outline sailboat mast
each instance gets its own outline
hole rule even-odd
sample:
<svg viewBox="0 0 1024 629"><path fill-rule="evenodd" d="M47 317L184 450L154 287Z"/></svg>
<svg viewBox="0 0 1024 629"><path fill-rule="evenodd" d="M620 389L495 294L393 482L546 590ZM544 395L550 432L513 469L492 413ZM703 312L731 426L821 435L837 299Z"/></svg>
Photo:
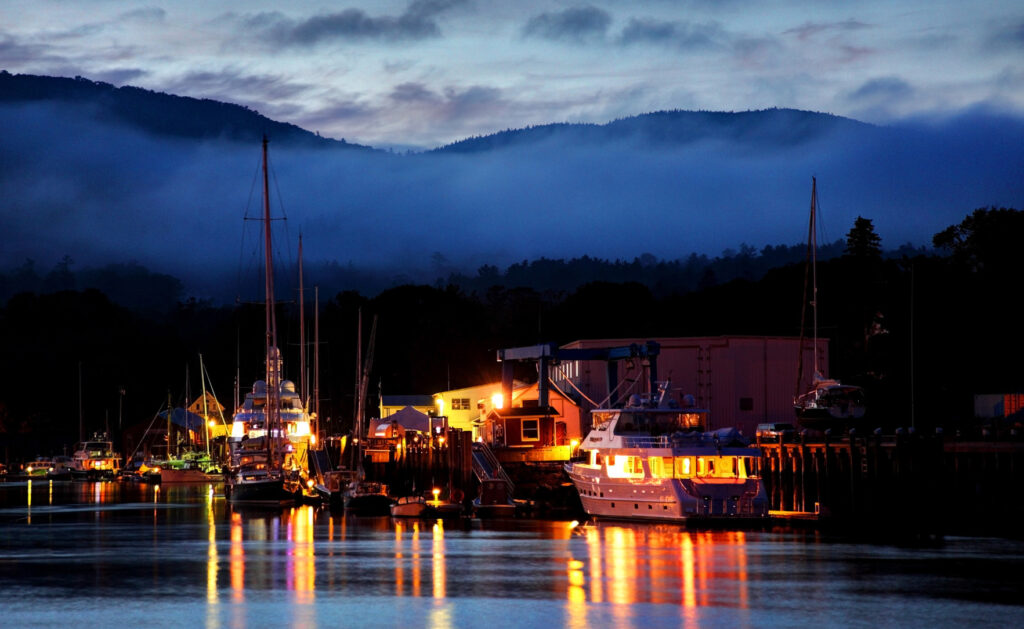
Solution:
<svg viewBox="0 0 1024 629"><path fill-rule="evenodd" d="M807 309L808 305L816 306L816 226L815 218L816 214L816 178L812 176L812 191L805 263L805 271L801 306L800 337L794 400L799 397L802 391L803 363L805 348ZM815 307L814 322L814 373L817 373L817 334L816 311ZM808 294L812 278L814 288L810 300Z"/></svg>
<svg viewBox="0 0 1024 629"><path fill-rule="evenodd" d="M299 315L300 356L299 387L304 408L308 411L309 407L309 399L306 356L305 322L304 315L304 301L302 239L301 233L299 237L298 247Z"/></svg>
<svg viewBox="0 0 1024 629"><path fill-rule="evenodd" d="M278 378L278 363L275 355L276 349L276 324L274 302L271 225L269 193L268 158L268 139L264 135L262 145L263 203L265 272L265 344L267 383L266 425L270 465L275 465L274 432L277 428L279 387Z"/></svg>
<svg viewBox="0 0 1024 629"><path fill-rule="evenodd" d="M201 386L203 401L203 419L205 433L206 453L208 457L210 454L210 444L209 419L205 382L205 371L201 352L199 355L200 364Z"/></svg>
<svg viewBox="0 0 1024 629"><path fill-rule="evenodd" d="M314 289L315 301L314 324L314 376L313 380L314 402L314 407L316 419L315 429L317 434L319 434L320 422L320 405L319 382L320 371L319 360L319 314L318 285Z"/></svg>
<svg viewBox="0 0 1024 629"><path fill-rule="evenodd" d="M817 299L816 254L817 247L816 228L816 178L812 177L812 188L809 244L811 259L812 291L811 299L812 313L814 360L814 373L816 378L820 373L818 358L818 322Z"/></svg>

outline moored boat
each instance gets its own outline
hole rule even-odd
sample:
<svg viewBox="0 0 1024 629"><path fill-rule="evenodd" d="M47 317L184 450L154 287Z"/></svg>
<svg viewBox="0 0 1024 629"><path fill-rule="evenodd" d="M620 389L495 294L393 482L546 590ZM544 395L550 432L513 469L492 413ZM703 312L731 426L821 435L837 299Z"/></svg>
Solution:
<svg viewBox="0 0 1024 629"><path fill-rule="evenodd" d="M265 297L265 380L258 380L240 408L236 409L228 439L231 467L224 490L231 502L267 503L297 501L307 492L313 494L314 481L308 477L308 452L311 439L309 414L293 382L282 379L282 359L277 343L277 332L274 295L271 228L267 155L267 140L264 136L262 147L264 265Z"/></svg>
<svg viewBox="0 0 1024 629"><path fill-rule="evenodd" d="M82 442L77 445L72 458L71 475L73 479L82 480L108 480L116 478L121 466L121 455L114 451L112 443L105 433L95 433L92 439Z"/></svg>
<svg viewBox="0 0 1024 629"><path fill-rule="evenodd" d="M435 518L439 515L436 509L431 505L421 496L402 496L390 506L390 513L392 517L411 518Z"/></svg>
<svg viewBox="0 0 1024 629"><path fill-rule="evenodd" d="M794 410L801 427L813 430L841 430L850 428L865 415L866 410L864 389L858 386L840 383L837 379L823 377L819 363L818 310L818 291L816 267L817 229L817 206L816 179L812 177L812 188L808 240L807 270L805 276L801 330L801 350L797 381L797 392L794 398ZM803 337L807 305L811 305L812 317L812 347L814 359L811 385L809 389L801 389L803 374Z"/></svg>
<svg viewBox="0 0 1024 629"><path fill-rule="evenodd" d="M768 517L768 500L759 472L760 452L748 445L734 428L704 433L706 413L704 409L684 408L666 400L667 384L657 400L634 394L622 408L593 409L593 428L581 446L588 454L588 460L568 463L564 468L578 491L584 509L591 517L644 521L667 521L685 523L718 520L760 520Z"/></svg>

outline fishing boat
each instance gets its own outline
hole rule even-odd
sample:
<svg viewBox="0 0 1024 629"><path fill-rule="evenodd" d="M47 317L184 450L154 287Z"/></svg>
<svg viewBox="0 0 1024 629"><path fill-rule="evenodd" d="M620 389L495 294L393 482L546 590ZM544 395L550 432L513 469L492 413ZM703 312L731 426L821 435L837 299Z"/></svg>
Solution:
<svg viewBox="0 0 1024 629"><path fill-rule="evenodd" d="M395 501L389 496L387 484L354 477L343 492L343 500L344 508L359 515L387 515Z"/></svg>
<svg viewBox="0 0 1024 629"><path fill-rule="evenodd" d="M438 517L438 513L433 506L429 504L423 496L402 496L390 506L390 513L392 517L401 518L433 518Z"/></svg>
<svg viewBox="0 0 1024 629"><path fill-rule="evenodd" d="M314 484L303 475L310 438L309 416L293 382L282 378L282 361L277 342L273 275L271 227L267 154L268 141L264 136L262 146L264 265L265 279L265 379L257 381L234 416L228 441L232 465L225 486L225 492L232 503L282 504L301 500L306 484Z"/></svg>
<svg viewBox="0 0 1024 629"><path fill-rule="evenodd" d="M115 478L121 468L121 455L114 451L113 445L106 433L94 433L92 439L81 442L77 445L72 457L71 475L74 480L111 480Z"/></svg>
<svg viewBox="0 0 1024 629"><path fill-rule="evenodd" d="M46 477L49 471L54 465L53 459L45 457L37 457L37 458L23 465L22 469L23 475L30 478L35 477Z"/></svg>
<svg viewBox="0 0 1024 629"><path fill-rule="evenodd" d="M816 217L817 211L816 178L812 178L812 186L807 255L807 268L805 275L801 327L800 357L798 361L797 383L794 398L794 408L798 422L802 427L814 430L847 429L853 421L863 417L866 411L864 390L860 387L842 383L838 380L823 376L819 364L819 356L817 280L816 263L817 237ZM803 388L803 359L804 335L807 305L811 305L812 317L812 347L814 360L812 380L809 390Z"/></svg>
<svg viewBox="0 0 1024 629"><path fill-rule="evenodd" d="M53 480L67 480L72 478L73 458L66 456L55 456L51 464L46 473L47 478Z"/></svg>
<svg viewBox="0 0 1024 629"><path fill-rule="evenodd" d="M586 460L567 463L565 469L579 494L584 510L593 518L689 523L725 520L734 522L762 520L768 516L768 500L759 472L760 453L743 439L734 428L705 433L707 410L683 407L667 399L668 383L663 383L657 396L634 394L622 408L601 408L592 410L593 426L580 448L588 454Z"/></svg>
<svg viewBox="0 0 1024 629"><path fill-rule="evenodd" d="M480 488L479 495L472 500L474 515L479 518L507 518L514 517L516 513L516 504L509 496L508 485L504 479L498 478L488 478L480 481Z"/></svg>

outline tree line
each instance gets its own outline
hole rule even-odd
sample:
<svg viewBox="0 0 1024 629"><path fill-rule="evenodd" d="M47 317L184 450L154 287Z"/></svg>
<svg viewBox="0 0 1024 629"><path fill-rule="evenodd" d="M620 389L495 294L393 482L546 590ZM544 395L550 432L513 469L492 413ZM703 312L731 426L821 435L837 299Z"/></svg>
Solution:
<svg viewBox="0 0 1024 629"><path fill-rule="evenodd" d="M364 346L373 316L378 319L369 405L372 416L377 394L422 394L498 380L497 349L547 342L566 343L577 339L736 335L799 335L806 247L738 251L704 267L692 288L671 289L664 278L685 267L641 257L626 263L593 260L524 262L500 272L484 268L470 279L453 275L433 285L404 284L368 296L354 290L323 293L319 313L322 415L331 432L348 431L354 411L357 322L362 313ZM87 282L69 258L42 275L28 264L2 276L7 296L0 311L0 339L6 358L0 366L0 456L11 459L60 452L77 441L80 412L87 432L148 422L171 395L177 405L185 398L190 373L192 398L198 395L198 358L201 353L218 397L231 409L236 385L242 395L263 372L263 309L253 304L218 305L184 297L179 281L132 265L105 269L121 282L90 289L104 273ZM859 219L832 253L818 258L819 333L830 341L831 375L868 388L871 412L880 424L927 427L973 421L973 394L1021 391L1024 371L1017 357L1024 347L1024 333L1018 323L1014 288L1023 269L1015 248L1024 234L1024 213L1014 209L985 207L933 237L934 250L904 249L902 256L884 251L869 219ZM278 304L279 344L284 354L286 378L300 380L298 306L294 303ZM512 283L533 273L546 277L559 272L578 285ZM741 264L777 255L788 260L768 270ZM610 268L620 272L597 280L583 270ZM312 343L312 307L307 295L306 343Z"/></svg>

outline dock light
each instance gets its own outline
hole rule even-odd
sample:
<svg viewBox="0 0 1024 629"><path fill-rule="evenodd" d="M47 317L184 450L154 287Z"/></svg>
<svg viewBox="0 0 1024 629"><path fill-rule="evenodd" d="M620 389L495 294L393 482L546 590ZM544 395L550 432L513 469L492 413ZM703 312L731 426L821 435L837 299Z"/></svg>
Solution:
<svg viewBox="0 0 1024 629"><path fill-rule="evenodd" d="M440 436L438 440L439 444L443 446L445 442L445 438L444 436Z"/></svg>
<svg viewBox="0 0 1024 629"><path fill-rule="evenodd" d="M209 420L208 423L208 427L212 429L212 428L216 428L216 424L215 420Z"/></svg>
<svg viewBox="0 0 1024 629"><path fill-rule="evenodd" d="M435 503L439 500L440 488L434 488L433 487L432 492L434 499Z"/></svg>
<svg viewBox="0 0 1024 629"><path fill-rule="evenodd" d="M316 445L317 441L316 435L311 433L310 438L310 444L314 446Z"/></svg>
<svg viewBox="0 0 1024 629"><path fill-rule="evenodd" d="M492 405L495 409L503 409L504 399L502 392L493 394L491 399Z"/></svg>
<svg viewBox="0 0 1024 629"><path fill-rule="evenodd" d="M25 471L30 474L33 470L33 466L29 466L25 468Z"/></svg>
<svg viewBox="0 0 1024 629"><path fill-rule="evenodd" d="M311 489L313 488L315 484L313 480L314 479L310 479L308 480L307 481L307 486L310 490Z"/></svg>
<svg viewBox="0 0 1024 629"><path fill-rule="evenodd" d="M443 416L444 412L444 402L443 398L439 396L435 399L435 403L438 408L438 412L439 416Z"/></svg>

